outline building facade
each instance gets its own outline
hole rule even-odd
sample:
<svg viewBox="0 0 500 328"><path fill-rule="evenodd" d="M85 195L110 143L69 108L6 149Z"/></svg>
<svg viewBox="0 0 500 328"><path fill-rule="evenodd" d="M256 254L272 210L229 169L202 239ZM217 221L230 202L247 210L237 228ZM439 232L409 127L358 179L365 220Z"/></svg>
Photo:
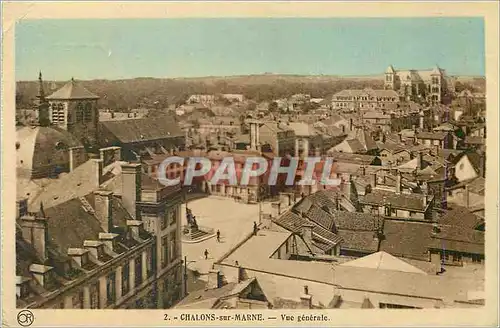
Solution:
<svg viewBox="0 0 500 328"><path fill-rule="evenodd" d="M384 89L397 91L406 101L423 101L425 100L431 103L442 103L447 94L447 88L445 76L445 71L437 66L430 70L395 70L391 64L385 71Z"/></svg>

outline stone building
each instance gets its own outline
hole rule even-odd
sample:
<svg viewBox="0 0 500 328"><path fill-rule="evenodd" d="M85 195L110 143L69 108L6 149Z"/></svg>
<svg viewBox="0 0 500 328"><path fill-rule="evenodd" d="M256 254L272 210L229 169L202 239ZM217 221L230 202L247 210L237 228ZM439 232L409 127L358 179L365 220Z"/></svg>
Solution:
<svg viewBox="0 0 500 328"><path fill-rule="evenodd" d="M48 110L48 115L51 124L65 130L74 135L75 138L83 143L87 147L96 147L99 133L98 129L99 115L97 105L99 97L86 89L72 78L72 79L61 88L45 98L48 103L48 108L42 108ZM40 117L42 117L46 114L41 114ZM40 84L41 82L41 74L40 76Z"/></svg>
<svg viewBox="0 0 500 328"><path fill-rule="evenodd" d="M109 174L102 174L102 168L97 172L99 184L92 180L93 187L87 183L77 182L73 188L86 188L91 191L80 197L72 197L57 204L58 194L50 196L54 203L44 208L43 202L39 202L38 210L34 211L26 198L19 198L17 203L16 230L16 276L17 306L31 308L111 309L118 308L168 308L183 297L183 279L181 266L180 210L181 198L180 189L164 187L142 173L140 164L123 163L120 173L110 178ZM46 199L54 190L50 186L42 196ZM67 176L70 182L78 178L71 171ZM89 181L94 179L87 174ZM61 193L66 191L56 188ZM102 163L101 159L95 161Z"/></svg>
<svg viewBox="0 0 500 328"><path fill-rule="evenodd" d="M393 90L398 92L406 101L426 101L432 103L442 103L445 99L447 95L447 87L445 70L442 69L437 66L429 70L395 70L391 64L385 71L384 89L389 90Z"/></svg>

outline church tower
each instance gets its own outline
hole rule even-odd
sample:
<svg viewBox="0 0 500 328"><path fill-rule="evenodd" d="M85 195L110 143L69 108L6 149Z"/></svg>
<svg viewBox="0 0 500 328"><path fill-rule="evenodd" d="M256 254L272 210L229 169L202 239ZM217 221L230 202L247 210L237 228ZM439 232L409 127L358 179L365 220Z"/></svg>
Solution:
<svg viewBox="0 0 500 328"><path fill-rule="evenodd" d="M49 113L49 104L46 99L43 84L42 74L40 70L38 80L38 87L37 102L36 102L38 109L38 122L40 126L49 126L51 122L50 120Z"/></svg>
<svg viewBox="0 0 500 328"><path fill-rule="evenodd" d="M98 130L99 116L97 104L99 97L86 89L72 78L72 79L61 88L46 98L50 104L49 118L52 124L66 130L75 136L87 149L96 147L98 143Z"/></svg>
<svg viewBox="0 0 500 328"><path fill-rule="evenodd" d="M385 72L385 77L384 88L387 90L396 90L396 73L392 65L389 65Z"/></svg>
<svg viewBox="0 0 500 328"><path fill-rule="evenodd" d="M432 71L431 72L430 98L431 103L435 103L436 104L441 103L442 98L443 84L443 75L441 69L436 65Z"/></svg>

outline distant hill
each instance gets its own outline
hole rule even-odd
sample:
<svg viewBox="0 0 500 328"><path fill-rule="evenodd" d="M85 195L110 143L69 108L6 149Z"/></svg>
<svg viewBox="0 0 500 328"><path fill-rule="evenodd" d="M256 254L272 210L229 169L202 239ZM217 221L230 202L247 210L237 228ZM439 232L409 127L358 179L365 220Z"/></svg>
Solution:
<svg viewBox="0 0 500 328"><path fill-rule="evenodd" d="M298 93L307 93L314 97L322 98L344 89L353 88L383 88L383 75L363 76L329 76L325 75L313 76L269 74L257 75L217 77L175 78L166 79L158 78L139 78L120 80L100 80L80 81L86 88L101 97L99 103L101 108L107 108L115 110L123 110L129 108L150 107L165 108L171 104L182 103L190 94L212 94L229 93L242 94L247 98L259 102L285 97ZM28 108L32 106L38 90L37 81L18 81L16 88L16 108ZM67 81L46 81L44 85L45 92L49 94L64 85Z"/></svg>

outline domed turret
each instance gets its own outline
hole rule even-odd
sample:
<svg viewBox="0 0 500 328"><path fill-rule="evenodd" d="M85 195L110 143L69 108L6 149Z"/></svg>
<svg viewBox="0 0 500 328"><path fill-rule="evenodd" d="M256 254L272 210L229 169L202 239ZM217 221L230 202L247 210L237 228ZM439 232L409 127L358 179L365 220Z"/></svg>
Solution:
<svg viewBox="0 0 500 328"><path fill-rule="evenodd" d="M62 129L53 127L37 126L30 126L17 129L16 148L16 162L17 172L19 176L30 179L49 177L56 175L62 172L66 172L70 170L70 164L74 167L79 163L84 162L86 156L84 152L82 144L70 133Z"/></svg>

